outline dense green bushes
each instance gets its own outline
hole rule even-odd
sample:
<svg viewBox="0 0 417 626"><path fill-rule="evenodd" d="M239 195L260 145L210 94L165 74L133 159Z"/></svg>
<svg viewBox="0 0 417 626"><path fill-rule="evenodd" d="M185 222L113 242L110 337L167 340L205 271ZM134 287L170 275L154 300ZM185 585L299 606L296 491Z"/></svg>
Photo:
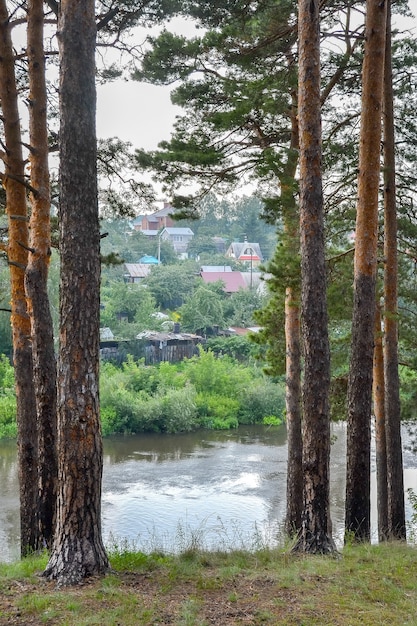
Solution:
<svg viewBox="0 0 417 626"><path fill-rule="evenodd" d="M109 362L102 364L100 384L102 429L104 435L120 433L157 432L176 433L204 428L213 429L225 429L236 428L239 424L264 423L272 424L280 423L284 407L284 389L282 384L275 384L265 377L259 367L244 365L229 356L216 357L211 350L201 351L199 355L176 364L162 363L158 366L145 366L143 361L136 361L131 357L119 367ZM16 437L16 404L14 389L13 368L4 355L0 360L0 438Z"/></svg>
<svg viewBox="0 0 417 626"><path fill-rule="evenodd" d="M16 422L16 401L14 391L14 372L8 358L4 355L0 355L0 438L15 438L17 433Z"/></svg>
<svg viewBox="0 0 417 626"><path fill-rule="evenodd" d="M119 368L109 363L103 365L101 375L101 410L103 434L144 432L148 431L173 433L201 428L222 429L236 428L240 423L261 423L265 417L271 422L271 415L280 420L284 406L284 388L268 380L258 368L241 365L230 357L216 358L212 351L201 351L200 355L177 364L161 363L159 367L144 365L143 361L136 362L131 358Z"/></svg>

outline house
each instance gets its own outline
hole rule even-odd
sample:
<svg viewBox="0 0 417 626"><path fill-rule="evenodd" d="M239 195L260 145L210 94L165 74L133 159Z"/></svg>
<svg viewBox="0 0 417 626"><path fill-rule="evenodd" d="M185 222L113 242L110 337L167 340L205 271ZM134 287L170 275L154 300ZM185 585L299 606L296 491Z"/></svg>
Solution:
<svg viewBox="0 0 417 626"><path fill-rule="evenodd" d="M124 263L125 271L123 278L126 283L139 283L148 276L151 270L152 264L146 263Z"/></svg>
<svg viewBox="0 0 417 626"><path fill-rule="evenodd" d="M187 251L188 245L191 240L194 236L193 232L190 228L186 227L178 228L180 227L165 227L160 233L160 238L164 241L168 241L172 244L177 255L182 256L185 258L187 257Z"/></svg>
<svg viewBox="0 0 417 626"><path fill-rule="evenodd" d="M110 328L108 327L104 327L100 328L100 341L110 341L114 340L114 335Z"/></svg>
<svg viewBox="0 0 417 626"><path fill-rule="evenodd" d="M198 335L187 333L181 333L178 327L173 330L179 332L169 332L143 331L137 335L137 339L145 342L145 364L152 364L163 362L161 361L176 362L180 361L185 358L189 358L198 353L197 345L205 342L204 338Z"/></svg>
<svg viewBox="0 0 417 626"><path fill-rule="evenodd" d="M237 292L240 289L247 289L246 283L243 277L241 272L235 271L225 271L227 272L219 271L201 271L200 274L201 277L206 284L213 283L221 280L224 284L224 291L229 294Z"/></svg>
<svg viewBox="0 0 417 626"><path fill-rule="evenodd" d="M164 207L161 209L149 215L142 215L140 223L135 224L135 229L139 230L148 236L157 234L162 228L169 227L173 227L175 223L171 216L174 211L173 207L168 203L164 203Z"/></svg>
<svg viewBox="0 0 417 626"><path fill-rule="evenodd" d="M226 252L226 257L233 258L241 262L246 262L252 266L256 266L260 264L263 260L263 256L260 247L258 243L251 243L246 241L244 242L232 242Z"/></svg>

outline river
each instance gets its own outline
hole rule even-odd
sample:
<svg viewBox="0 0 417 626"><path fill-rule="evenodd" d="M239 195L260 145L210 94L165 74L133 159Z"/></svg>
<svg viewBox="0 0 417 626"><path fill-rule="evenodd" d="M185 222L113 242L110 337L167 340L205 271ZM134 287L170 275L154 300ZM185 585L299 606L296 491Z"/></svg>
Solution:
<svg viewBox="0 0 417 626"><path fill-rule="evenodd" d="M131 547L146 551L157 550L176 551L195 545L208 549L255 548L276 543L285 514L286 464L287 447L285 427L243 426L233 431L209 431L172 435L145 434L136 436L107 438L104 442L104 460L102 510L103 534L107 546ZM0 440L0 561L10 561L19 557L19 524L16 443ZM345 424L334 424L332 429L331 474L331 507L334 539L339 546L343 539L345 473L346 429ZM410 450L410 434L403 428L405 488L417 491L417 455ZM372 484L373 538L376 538L375 475L373 471ZM406 500L407 518L411 517L411 507Z"/></svg>

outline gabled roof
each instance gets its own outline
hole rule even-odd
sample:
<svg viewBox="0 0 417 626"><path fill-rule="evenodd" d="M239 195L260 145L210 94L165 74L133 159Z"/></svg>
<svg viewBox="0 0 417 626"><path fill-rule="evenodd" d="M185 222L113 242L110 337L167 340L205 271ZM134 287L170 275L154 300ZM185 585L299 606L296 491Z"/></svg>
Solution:
<svg viewBox="0 0 417 626"><path fill-rule="evenodd" d="M190 228L186 227L166 227L161 231L161 235L162 234L166 232L169 235L182 235L193 236L194 234L192 230Z"/></svg>
<svg viewBox="0 0 417 626"><path fill-rule="evenodd" d="M263 260L262 252L258 243L244 242L232 242L229 247L227 252L227 256L232 256L237 259L242 261L249 260L255 261L259 261Z"/></svg>
<svg viewBox="0 0 417 626"><path fill-rule="evenodd" d="M165 216L173 214L175 210L171 205L166 205L168 206L165 206L161 209L154 212L149 216L147 216L148 219L152 216L156 218L161 217L165 217Z"/></svg>
<svg viewBox="0 0 417 626"><path fill-rule="evenodd" d="M134 264L130 263L124 263L126 270L130 277L135 278L144 278L149 275L151 269L149 264L137 263Z"/></svg>
<svg viewBox="0 0 417 626"><path fill-rule="evenodd" d="M205 283L211 283L221 281L225 284L224 291L227 293L234 293L238 291L242 288L246 288L246 284L240 272L200 272L201 277Z"/></svg>

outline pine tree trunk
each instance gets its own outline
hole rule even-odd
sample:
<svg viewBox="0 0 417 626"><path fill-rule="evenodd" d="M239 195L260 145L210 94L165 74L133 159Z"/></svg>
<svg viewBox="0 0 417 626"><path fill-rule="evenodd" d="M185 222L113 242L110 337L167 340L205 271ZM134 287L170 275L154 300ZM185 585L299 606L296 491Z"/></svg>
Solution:
<svg viewBox="0 0 417 626"><path fill-rule="evenodd" d="M11 284L11 320L13 343L13 355L17 404L18 450L19 476L21 541L21 551L22 557L38 548L37 508L38 485L37 466L38 458L34 388L32 378L32 352L30 338L31 332L30 321L27 309L24 282L24 276L27 263L28 233L25 176L15 71L14 55L11 37L9 17L5 0L0 0L0 95L6 152L3 185L6 190L6 210L8 218L8 240L7 252Z"/></svg>
<svg viewBox="0 0 417 626"><path fill-rule="evenodd" d="M405 540L406 534L401 428L401 416L398 363L398 312L397 308L398 288L396 185L395 144L391 49L391 18L390 1L387 0L388 7L384 83L384 231L384 254L385 262L384 285L385 315L384 319L385 337L385 402L387 457L389 533L391 538Z"/></svg>
<svg viewBox="0 0 417 626"><path fill-rule="evenodd" d="M33 374L35 389L38 431L39 463L39 502L38 506L39 548L52 546L56 493L57 464L56 453L56 365L52 322L47 287L48 270L50 255L50 188L48 158L47 99L43 42L43 21L44 17L42 0L30 0L28 4L28 68L30 92L29 96L30 156L31 197L30 240L30 251L25 283L32 328Z"/></svg>
<svg viewBox="0 0 417 626"><path fill-rule="evenodd" d="M301 361L300 338L299 297L294 297L294 292L291 287L287 287L285 301L285 326L286 348L286 420L288 455L287 464L287 484L285 529L289 536L297 535L302 527L303 493L301 412Z"/></svg>
<svg viewBox="0 0 417 626"><path fill-rule="evenodd" d="M375 320L375 340L373 370L373 396L375 420L376 473L377 475L377 505L378 527L379 542L386 540L388 536L388 506L387 483L387 465L386 442L385 419L385 398L384 367L383 346L380 307L377 305Z"/></svg>
<svg viewBox="0 0 417 626"><path fill-rule="evenodd" d="M287 477L285 530L289 537L297 535L300 531L302 524L303 498L302 445L301 400L301 342L300 319L300 299L299 286L287 286L285 293L285 333L286 355L286 421L288 456L287 461ZM281 194L285 239L289 254L298 255L300 238L299 231L299 217L294 193L295 187L295 178L298 164L299 140L297 94L294 93L291 114L291 140L287 161L284 168L283 174L280 178L281 188Z"/></svg>
<svg viewBox="0 0 417 626"><path fill-rule="evenodd" d="M374 328L376 297L377 232L378 228L378 200L380 161L382 95L385 42L386 4L376 0L367 0L367 9L365 33L365 47L362 76L362 105L359 160L358 193L354 266L354 295L351 352L348 391L346 505L345 525L346 533L358 540L370 541L370 438Z"/></svg>
<svg viewBox="0 0 417 626"><path fill-rule="evenodd" d="M330 370L330 356L327 326L326 281L324 246L323 201L321 166L321 135L319 5L319 0L299 0L299 96L300 194L301 275L302 279L301 298L302 320L302 332L304 351L303 414L303 459L304 501L302 531L296 549L311 553L327 553L336 550L331 535L329 490L330 433L329 404Z"/></svg>
<svg viewBox="0 0 417 626"><path fill-rule="evenodd" d="M57 525L52 553L44 575L63 585L73 584L89 576L104 573L108 568L108 561L102 540L101 525L102 444L99 415L99 324L100 240L97 193L95 112L96 108L95 73L95 39L94 0L62 0L60 7L59 32L60 56L60 104L61 124L60 147L60 247L61 256L60 313L60 344L58 374L58 484Z"/></svg>

